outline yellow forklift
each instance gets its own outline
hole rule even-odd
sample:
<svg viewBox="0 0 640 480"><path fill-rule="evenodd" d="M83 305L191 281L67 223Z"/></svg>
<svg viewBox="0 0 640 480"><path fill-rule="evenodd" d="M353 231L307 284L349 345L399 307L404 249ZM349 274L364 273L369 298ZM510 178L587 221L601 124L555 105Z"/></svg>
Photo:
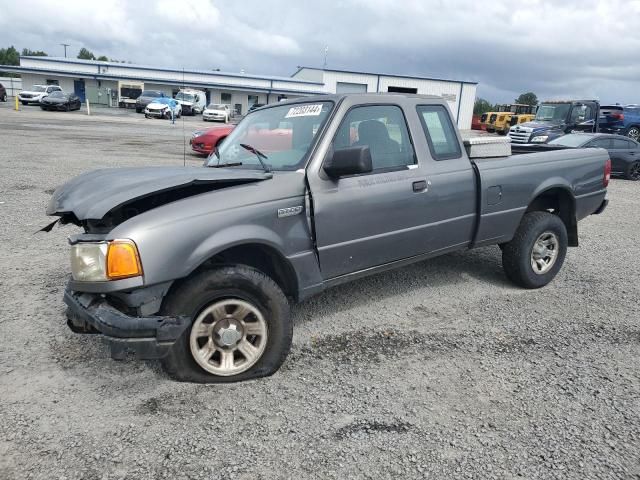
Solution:
<svg viewBox="0 0 640 480"><path fill-rule="evenodd" d="M485 131L492 133L498 133L505 136L509 131L510 127L519 123L523 123L532 120L535 116L536 107L522 104L506 104L498 105L497 111L485 113L486 117L483 114L483 124ZM516 123L512 123L514 118Z"/></svg>

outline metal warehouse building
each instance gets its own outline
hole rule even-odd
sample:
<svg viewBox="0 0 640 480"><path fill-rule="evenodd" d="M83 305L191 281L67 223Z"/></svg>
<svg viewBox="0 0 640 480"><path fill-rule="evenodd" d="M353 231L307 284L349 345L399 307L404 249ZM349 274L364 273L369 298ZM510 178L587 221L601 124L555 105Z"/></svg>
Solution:
<svg viewBox="0 0 640 480"><path fill-rule="evenodd" d="M194 88L205 92L208 102L228 104L242 115L255 103L273 103L285 99L309 95L354 92L394 92L439 95L447 100L460 128L470 129L477 84L473 82L460 81L421 77L301 67L290 77L283 77L214 71L173 69L121 63L49 57L21 57L19 66L1 66L2 70L21 74L23 89L35 84L58 84L63 90L76 93L82 100L87 99L92 103L112 107L124 106L138 95L142 89L163 91L167 96L173 96L181 87Z"/></svg>

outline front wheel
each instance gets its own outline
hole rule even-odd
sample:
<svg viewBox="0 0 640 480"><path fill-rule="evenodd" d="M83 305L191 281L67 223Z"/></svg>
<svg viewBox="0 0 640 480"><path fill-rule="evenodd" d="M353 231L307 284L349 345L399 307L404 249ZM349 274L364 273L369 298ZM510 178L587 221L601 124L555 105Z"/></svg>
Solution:
<svg viewBox="0 0 640 480"><path fill-rule="evenodd" d="M640 127L635 126L630 128L627 132L627 136L632 139L636 141L640 141Z"/></svg>
<svg viewBox="0 0 640 480"><path fill-rule="evenodd" d="M626 167L625 174L625 178L629 180L635 181L639 181L640 179L640 162L633 162Z"/></svg>
<svg viewBox="0 0 640 480"><path fill-rule="evenodd" d="M282 365L290 349L292 337L292 327L287 299L276 283L264 273L244 265L231 265L199 273L178 286L167 298L163 306L164 315L188 315L192 320L192 324L175 343L170 351L162 361L164 369L176 380L203 383L223 383L239 381L271 375Z"/></svg>
<svg viewBox="0 0 640 480"><path fill-rule="evenodd" d="M561 268L567 252L568 238L565 225L558 216L547 212L530 212L524 216L512 240L504 245L502 252L503 269L510 280L523 288L534 289L545 286L553 280Z"/></svg>
<svg viewBox="0 0 640 480"><path fill-rule="evenodd" d="M28 102L24 101L20 102L25 106L29 105L28 104Z"/></svg>
<svg viewBox="0 0 640 480"><path fill-rule="evenodd" d="M2 102L7 102L7 97L6 93L2 95Z"/></svg>

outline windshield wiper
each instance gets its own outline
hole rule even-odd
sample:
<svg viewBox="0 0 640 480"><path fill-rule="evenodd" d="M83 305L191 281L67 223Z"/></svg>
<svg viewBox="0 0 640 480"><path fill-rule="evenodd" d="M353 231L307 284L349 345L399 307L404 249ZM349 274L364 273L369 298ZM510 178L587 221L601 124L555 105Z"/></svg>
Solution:
<svg viewBox="0 0 640 480"><path fill-rule="evenodd" d="M265 173L269 173L271 171L269 167L264 163L263 159L268 160L268 157L264 154L252 146L247 144L242 144L241 142L240 146L245 149L255 154L259 161L265 172Z"/></svg>
<svg viewBox="0 0 640 480"><path fill-rule="evenodd" d="M211 165L208 167L213 168L221 168L230 167L241 166L242 164L242 162L232 162L230 163L218 163L214 165Z"/></svg>

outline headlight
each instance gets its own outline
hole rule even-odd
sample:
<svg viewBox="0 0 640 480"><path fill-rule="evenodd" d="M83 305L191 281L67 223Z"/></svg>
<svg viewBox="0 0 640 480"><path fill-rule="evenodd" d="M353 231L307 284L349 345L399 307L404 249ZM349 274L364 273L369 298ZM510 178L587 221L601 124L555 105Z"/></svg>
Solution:
<svg viewBox="0 0 640 480"><path fill-rule="evenodd" d="M77 281L106 281L106 264L107 242L99 243L78 243L71 246L71 267L73 279Z"/></svg>
<svg viewBox="0 0 640 480"><path fill-rule="evenodd" d="M133 277L142 275L142 268L137 248L134 242L130 240L114 240L109 242L89 243L77 243L71 247L71 258L72 275L75 281L106 281Z"/></svg>
<svg viewBox="0 0 640 480"><path fill-rule="evenodd" d="M536 136L531 139L531 143L543 143L547 141L549 137L547 136L549 135L543 135L541 136Z"/></svg>

